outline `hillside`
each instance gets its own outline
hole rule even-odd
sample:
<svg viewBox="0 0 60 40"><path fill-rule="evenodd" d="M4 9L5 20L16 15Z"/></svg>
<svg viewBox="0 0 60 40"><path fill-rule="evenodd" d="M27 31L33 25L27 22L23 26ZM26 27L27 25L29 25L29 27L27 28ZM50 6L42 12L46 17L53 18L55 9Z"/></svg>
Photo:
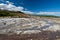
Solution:
<svg viewBox="0 0 60 40"><path fill-rule="evenodd" d="M14 17L12 18L17 17L15 18L19 17L18 18L22 17L21 18L23 17L26 18L31 16L22 12L17 11L19 12L17 12L4 10L0 10L0 17Z"/></svg>
<svg viewBox="0 0 60 40"><path fill-rule="evenodd" d="M17 12L13 11L4 10L0 10L0 17L6 17L17 18L24 18L35 17L33 18L38 17L46 17L44 18L49 17L60 18L59 16L49 15L37 15L33 14L35 15L31 14L28 14L18 11Z"/></svg>
<svg viewBox="0 0 60 40"><path fill-rule="evenodd" d="M46 17L44 18L49 17L47 18L51 17L56 18L60 18L60 16L50 15L31 15L34 16L38 17L36 16L41 17Z"/></svg>

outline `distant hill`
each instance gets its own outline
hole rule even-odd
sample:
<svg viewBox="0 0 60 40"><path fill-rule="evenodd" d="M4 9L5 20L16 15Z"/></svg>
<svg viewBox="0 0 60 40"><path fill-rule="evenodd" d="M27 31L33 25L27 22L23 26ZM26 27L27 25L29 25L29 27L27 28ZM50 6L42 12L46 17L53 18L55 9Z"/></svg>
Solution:
<svg viewBox="0 0 60 40"><path fill-rule="evenodd" d="M44 17L51 17L60 18L60 16L50 15L31 15L33 16Z"/></svg>
<svg viewBox="0 0 60 40"><path fill-rule="evenodd" d="M58 17L60 16L48 15L37 15L33 14L35 15L30 14L26 14L22 12L18 11L17 12L13 11L4 10L0 10L0 17L7 17L18 18L24 18L35 17Z"/></svg>
<svg viewBox="0 0 60 40"><path fill-rule="evenodd" d="M24 17L26 18L29 17L31 16L29 15L19 11L15 12L16 11L10 11L4 10L0 10L0 17L22 17L20 18Z"/></svg>

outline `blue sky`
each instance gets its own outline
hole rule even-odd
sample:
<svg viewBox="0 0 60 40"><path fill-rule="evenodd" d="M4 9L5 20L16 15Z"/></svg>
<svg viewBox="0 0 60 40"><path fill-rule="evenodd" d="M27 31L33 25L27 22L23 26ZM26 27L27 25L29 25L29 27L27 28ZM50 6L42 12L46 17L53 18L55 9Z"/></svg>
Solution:
<svg viewBox="0 0 60 40"><path fill-rule="evenodd" d="M0 0L0 4L3 4L1 3L6 4L7 4L8 7L10 3L11 5L16 6L10 9L10 8L9 6L8 10L13 10L15 8L16 9L17 9L17 11L21 11L26 13L35 14L42 14L46 15L44 14L48 15L46 14L51 15L55 15L60 16L60 0ZM16 10L14 10L15 12ZM3 8L2 7L2 9L3 9ZM5 9L5 8L4 7L4 9Z"/></svg>
<svg viewBox="0 0 60 40"><path fill-rule="evenodd" d="M22 6L27 9L31 11L37 12L42 11L51 11L56 12L54 11L60 12L60 0L7 0L12 2L17 6Z"/></svg>

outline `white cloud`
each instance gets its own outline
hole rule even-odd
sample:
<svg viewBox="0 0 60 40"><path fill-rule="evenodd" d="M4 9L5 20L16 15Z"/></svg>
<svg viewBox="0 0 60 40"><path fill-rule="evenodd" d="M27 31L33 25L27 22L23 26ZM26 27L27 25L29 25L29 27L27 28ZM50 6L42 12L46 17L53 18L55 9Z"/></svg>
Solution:
<svg viewBox="0 0 60 40"><path fill-rule="evenodd" d="M6 1L6 3L11 3L8 1Z"/></svg>
<svg viewBox="0 0 60 40"><path fill-rule="evenodd" d="M18 7L12 4L15 4L13 3L8 1L4 1L6 2L6 4L2 3L0 5L0 9L4 10L15 11L19 11L29 14L33 14L33 12L25 10L25 11L22 9L26 9L26 8L19 6Z"/></svg>
<svg viewBox="0 0 60 40"><path fill-rule="evenodd" d="M34 14L34 12L28 11L21 11L27 14Z"/></svg>
<svg viewBox="0 0 60 40"><path fill-rule="evenodd" d="M60 13L60 12L39 12L35 14L40 15L56 15L57 16L58 15L59 17Z"/></svg>
<svg viewBox="0 0 60 40"><path fill-rule="evenodd" d="M57 15L55 14L60 15L60 12L40 12L34 13L36 12L27 11L29 10L25 8L20 6L15 6L14 3L13 3L9 1L0 0L1 1L3 1L7 4L1 3L0 4L0 9L4 10L15 11L19 11L23 12L27 14L34 14L41 15L39 14L48 15Z"/></svg>
<svg viewBox="0 0 60 40"><path fill-rule="evenodd" d="M15 4L9 1L6 1L7 4Z"/></svg>
<svg viewBox="0 0 60 40"><path fill-rule="evenodd" d="M56 13L57 12L40 12L36 14L47 14L48 16L48 14L52 15Z"/></svg>
<svg viewBox="0 0 60 40"><path fill-rule="evenodd" d="M35 13L37 12L25 11L21 11L28 14L30 14L41 15L51 15L60 16L60 12L39 12Z"/></svg>
<svg viewBox="0 0 60 40"><path fill-rule="evenodd" d="M19 11L23 12L27 14L34 14L41 15L39 14L48 15L57 15L55 14L60 15L60 12L39 12L37 13L26 10L22 10L26 8L20 6L16 6L10 2L8 1L5 2L8 4L1 3L0 5L0 9L4 10L15 11Z"/></svg>
<svg viewBox="0 0 60 40"><path fill-rule="evenodd" d="M39 12L35 13L37 12L25 11L21 11L28 14L30 14L41 15L51 15L60 16L60 12Z"/></svg>
<svg viewBox="0 0 60 40"><path fill-rule="evenodd" d="M4 10L15 11L19 11L23 12L27 14L33 14L35 12L27 11L29 10L25 8L20 6L15 6L14 3L13 3L9 1L0 0L3 1L7 4L1 3L0 4L0 9Z"/></svg>
<svg viewBox="0 0 60 40"><path fill-rule="evenodd" d="M0 9L4 10L15 11L22 11L24 8L20 6L18 6L18 7L12 4L7 1L9 4L7 4L1 3L0 5Z"/></svg>

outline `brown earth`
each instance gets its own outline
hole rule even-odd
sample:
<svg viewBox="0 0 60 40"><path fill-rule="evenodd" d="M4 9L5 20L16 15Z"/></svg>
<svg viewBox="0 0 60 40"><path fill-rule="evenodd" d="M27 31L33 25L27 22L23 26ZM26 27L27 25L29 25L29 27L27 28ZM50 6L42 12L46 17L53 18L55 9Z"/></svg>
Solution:
<svg viewBox="0 0 60 40"><path fill-rule="evenodd" d="M0 40L60 40L60 32L56 31L58 32L56 32L44 31L45 32L41 32L36 34L14 34L10 35L4 34L0 34Z"/></svg>

